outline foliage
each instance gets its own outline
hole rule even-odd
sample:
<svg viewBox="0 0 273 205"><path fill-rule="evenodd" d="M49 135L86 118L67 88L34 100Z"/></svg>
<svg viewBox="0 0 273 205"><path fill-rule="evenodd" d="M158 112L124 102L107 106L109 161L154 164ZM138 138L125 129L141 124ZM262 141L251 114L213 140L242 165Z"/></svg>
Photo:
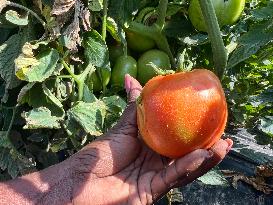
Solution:
<svg viewBox="0 0 273 205"><path fill-rule="evenodd" d="M2 171L0 179L6 179L44 168L63 160L111 128L120 117L126 105L126 95L124 90L118 90L109 86L100 92L93 92L87 84L88 76L97 70L102 69L110 70L114 67L109 60L108 47L115 43L121 43L126 47L125 29L144 7L157 7L159 1L145 0L109 0L107 17L101 0L82 1L78 0L68 1L61 0L55 4L52 0L25 1L1 1L0 10L0 73L1 77L0 86L1 105L0 110L0 123L2 130L0 134L0 167ZM236 24L223 27L221 31L229 56L228 64L223 81L229 106L230 125L256 129L268 136L273 136L273 84L273 4L272 0L255 1L249 0L242 16ZM196 31L189 20L187 12L189 1L185 0L171 0L168 5L165 26L162 33L167 39L178 70L189 70L195 67L213 68L213 57L208 37L206 33ZM152 14L145 19L149 22L157 17ZM106 37L102 30L107 29ZM134 57L139 56L133 53Z"/></svg>

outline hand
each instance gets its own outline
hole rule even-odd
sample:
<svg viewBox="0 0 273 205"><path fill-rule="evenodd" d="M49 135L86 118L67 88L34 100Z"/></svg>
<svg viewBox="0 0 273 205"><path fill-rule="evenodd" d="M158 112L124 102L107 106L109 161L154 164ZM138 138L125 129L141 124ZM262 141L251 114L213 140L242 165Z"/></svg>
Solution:
<svg viewBox="0 0 273 205"><path fill-rule="evenodd" d="M173 160L163 157L149 149L141 140L138 136L138 130L136 120L136 109L135 100L139 95L142 88L136 80L127 75L126 78L126 88L128 95L129 103L120 120L109 132L87 146L72 158L78 162L77 174L78 178L77 184L74 189L73 197L73 204L98 204L102 205L115 204L125 204L144 205L153 203L172 188L186 185L205 173L219 163L225 156L232 146L232 140L220 140L209 150L197 150L179 159Z"/></svg>

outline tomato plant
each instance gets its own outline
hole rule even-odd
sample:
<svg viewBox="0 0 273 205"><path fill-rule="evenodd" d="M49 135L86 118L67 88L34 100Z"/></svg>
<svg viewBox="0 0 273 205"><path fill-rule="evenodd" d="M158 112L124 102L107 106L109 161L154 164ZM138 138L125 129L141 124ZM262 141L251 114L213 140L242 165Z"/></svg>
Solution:
<svg viewBox="0 0 273 205"><path fill-rule="evenodd" d="M203 69L197 69L190 72L184 72L163 76L158 76L150 80L144 87L137 105L138 126L143 139L152 149L161 154L173 158L178 158L196 149L202 148L206 149L211 147L223 135L227 120L227 105L224 92L217 76L210 71Z"/></svg>
<svg viewBox="0 0 273 205"><path fill-rule="evenodd" d="M218 21L220 27L224 26L225 25L229 25L234 23L238 20L242 13L244 9L245 5L245 0L214 0L212 1ZM201 9L199 4L199 0L191 0L188 12L189 12L189 17L193 25L197 30L202 31L207 31L207 29Z"/></svg>
<svg viewBox="0 0 273 205"><path fill-rule="evenodd" d="M155 76L159 74L155 69L155 67L156 67L164 71L165 70L169 70L171 67L170 60L167 54L162 51L154 49L152 49L142 54L138 60L138 73L137 78L140 82L140 83L144 85L148 80Z"/></svg>
<svg viewBox="0 0 273 205"><path fill-rule="evenodd" d="M125 74L130 74L132 77L136 77L137 75L137 64L136 60L132 57L123 55L117 59L112 71L111 84L112 86L117 87L124 87L124 82Z"/></svg>

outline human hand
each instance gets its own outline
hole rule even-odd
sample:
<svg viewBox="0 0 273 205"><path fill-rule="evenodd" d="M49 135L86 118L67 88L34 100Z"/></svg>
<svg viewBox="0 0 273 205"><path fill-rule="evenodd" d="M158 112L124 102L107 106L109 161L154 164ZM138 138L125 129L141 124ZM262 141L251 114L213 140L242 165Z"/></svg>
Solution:
<svg viewBox="0 0 273 205"><path fill-rule="evenodd" d="M233 143L230 139L224 140L220 140L209 150L197 150L187 155L175 160L164 157L154 152L146 146L138 135L138 131L136 119L136 108L135 101L142 89L139 83L130 76L126 76L126 90L128 94L129 103L120 120L109 132L102 136L97 140L91 143L71 158L77 164L75 174L77 179L74 188L72 199L73 204L98 204L102 205L117 204L128 204L141 205L152 204L172 188L186 185L205 173L215 166L223 159L230 149Z"/></svg>

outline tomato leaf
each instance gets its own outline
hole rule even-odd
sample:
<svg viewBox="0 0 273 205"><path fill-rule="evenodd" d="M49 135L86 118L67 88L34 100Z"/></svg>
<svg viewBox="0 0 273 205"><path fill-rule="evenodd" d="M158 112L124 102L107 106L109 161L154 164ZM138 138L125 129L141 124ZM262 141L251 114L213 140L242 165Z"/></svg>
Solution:
<svg viewBox="0 0 273 205"><path fill-rule="evenodd" d="M25 29L23 31L17 34L12 35L7 41L0 46L0 73L1 77L5 80L6 84L6 88L11 89L17 87L20 83L20 81L16 78L15 73L15 65L14 61L19 55L21 51L21 49L24 44L28 39L28 34Z"/></svg>
<svg viewBox="0 0 273 205"><path fill-rule="evenodd" d="M116 96L109 96L111 97L106 97L102 98L102 101L105 103L107 111L106 114L104 126L104 132L105 132L114 126L115 124L122 114L126 106L126 101L121 98L122 97Z"/></svg>
<svg viewBox="0 0 273 205"><path fill-rule="evenodd" d="M122 42L124 43L126 42L125 37L125 33L121 27L119 26L118 25L113 18L109 17L107 19L107 30L116 41L120 43Z"/></svg>
<svg viewBox="0 0 273 205"><path fill-rule="evenodd" d="M268 1L270 2L267 2L267 6L265 7L259 8L255 10L254 9L251 13L251 18L255 20L260 20L258 21L266 20L272 18L273 18L273 3L272 1Z"/></svg>
<svg viewBox="0 0 273 205"><path fill-rule="evenodd" d="M63 119L55 116L51 116L51 112L48 108L42 107L39 108L36 108L30 111L23 114L23 118L24 117L26 121L26 125L22 128L27 129L38 129L42 128L55 129L61 128L59 121L60 121Z"/></svg>
<svg viewBox="0 0 273 205"><path fill-rule="evenodd" d="M97 102L89 103L79 102L67 112L68 119L66 123L68 125L69 125L69 121L73 120L77 122L85 131L91 135L98 136L102 134L102 128L103 126L106 113L106 108L105 104L100 101L95 101Z"/></svg>
<svg viewBox="0 0 273 205"><path fill-rule="evenodd" d="M30 82L42 82L53 74L56 68L57 63L59 59L59 55L57 51L54 49L47 49L41 52L35 57L34 58L33 53L32 51L27 53L23 51L28 49L26 48L22 50L24 53L19 56L16 60L15 62L16 66L16 75L19 79ZM30 44L28 44L23 47L29 47Z"/></svg>
<svg viewBox="0 0 273 205"><path fill-rule="evenodd" d="M92 11L101 11L103 8L103 0L89 0L88 3L88 8Z"/></svg>
<svg viewBox="0 0 273 205"><path fill-rule="evenodd" d="M273 40L273 28L272 19L261 23L257 23L253 25L252 26L248 32L241 36L238 40L238 45L237 47L231 55L228 61L228 66L227 66L229 69L233 67L247 59L252 55L258 52L258 51L269 43Z"/></svg>
<svg viewBox="0 0 273 205"><path fill-rule="evenodd" d="M109 54L108 49L106 44L103 40L101 36L96 30L91 30L93 31L85 32L83 36L83 40L82 44L85 50L84 51L85 57L87 60L88 64L90 64L94 65L98 67L102 67L106 66L109 62Z"/></svg>
<svg viewBox="0 0 273 205"><path fill-rule="evenodd" d="M18 103L21 104L28 103L28 105L33 107L34 108L45 107L49 109L54 115L54 116L61 117L64 115L63 105L62 104L55 96L46 86L45 84L41 84L37 83L38 84L28 84L24 87L22 89L19 95L18 99Z"/></svg>
<svg viewBox="0 0 273 205"><path fill-rule="evenodd" d="M16 24L14 25L24 26L28 24L28 13L27 13L23 15L21 15L15 11L11 10L8 10L5 15L6 20L10 22L11 23Z"/></svg>

